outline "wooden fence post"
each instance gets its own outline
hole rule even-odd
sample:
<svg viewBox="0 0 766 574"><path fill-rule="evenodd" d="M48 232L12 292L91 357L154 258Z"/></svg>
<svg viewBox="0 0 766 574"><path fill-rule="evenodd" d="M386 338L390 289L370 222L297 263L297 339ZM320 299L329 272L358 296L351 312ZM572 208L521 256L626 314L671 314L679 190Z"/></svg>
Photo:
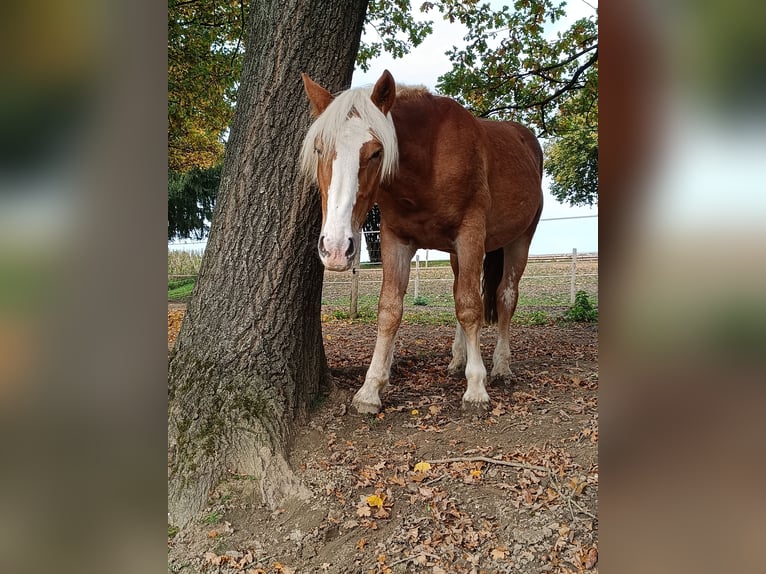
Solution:
<svg viewBox="0 0 766 574"><path fill-rule="evenodd" d="M577 253L577 249L573 247L572 254L572 264L570 286L570 304L574 304L575 300L576 286L576 269Z"/></svg>

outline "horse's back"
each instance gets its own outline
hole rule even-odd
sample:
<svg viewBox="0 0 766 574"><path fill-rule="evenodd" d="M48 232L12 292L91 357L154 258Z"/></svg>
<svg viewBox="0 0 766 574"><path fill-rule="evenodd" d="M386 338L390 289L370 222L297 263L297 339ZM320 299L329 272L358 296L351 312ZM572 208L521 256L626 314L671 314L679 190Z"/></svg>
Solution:
<svg viewBox="0 0 766 574"><path fill-rule="evenodd" d="M517 122L485 120L480 121L487 135L488 182L492 204L487 220L487 250L506 245L520 236L531 235L537 222L542 205L542 176L543 158L542 149L537 139L529 129Z"/></svg>
<svg viewBox="0 0 766 574"><path fill-rule="evenodd" d="M525 172L531 166L540 179L542 178L543 158L542 149L538 140L531 130L519 123L511 121L498 121L482 119L480 121L488 137L492 153L496 160L496 165L501 166L508 161L521 164Z"/></svg>

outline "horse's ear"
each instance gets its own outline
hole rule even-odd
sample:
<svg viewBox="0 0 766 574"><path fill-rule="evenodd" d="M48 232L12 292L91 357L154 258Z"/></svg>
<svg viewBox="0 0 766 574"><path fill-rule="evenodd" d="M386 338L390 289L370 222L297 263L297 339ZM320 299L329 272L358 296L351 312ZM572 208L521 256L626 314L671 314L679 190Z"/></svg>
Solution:
<svg viewBox="0 0 766 574"><path fill-rule="evenodd" d="M396 87L394 79L389 71L385 70L374 86L371 97L374 104L386 115L393 105L396 95Z"/></svg>
<svg viewBox="0 0 766 574"><path fill-rule="evenodd" d="M312 106L312 116L318 116L326 109L333 99L332 94L324 88L315 82L306 74L302 72L301 76L303 81L305 91Z"/></svg>

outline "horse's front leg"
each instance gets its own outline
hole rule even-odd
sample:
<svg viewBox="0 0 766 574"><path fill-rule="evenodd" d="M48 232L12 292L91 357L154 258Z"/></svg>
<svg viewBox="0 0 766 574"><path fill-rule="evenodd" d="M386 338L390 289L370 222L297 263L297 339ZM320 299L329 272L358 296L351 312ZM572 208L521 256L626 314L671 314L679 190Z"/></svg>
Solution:
<svg viewBox="0 0 766 574"><path fill-rule="evenodd" d="M355 395L351 405L360 413L378 413L381 409L380 393L388 384L394 348L394 341L401 321L403 310L403 298L407 288L410 270L410 262L415 250L409 246L381 235L381 249L383 264L383 279L378 308L378 329L376 343L372 359L363 385Z"/></svg>
<svg viewBox="0 0 766 574"><path fill-rule="evenodd" d="M462 377L464 376L467 359L466 352L466 347L465 334L459 321L456 328L455 338L452 347L452 359L448 367L448 371L452 376ZM456 301L458 294L459 266L458 260L456 255L450 254L450 263L453 273L454 278L453 287L453 297Z"/></svg>

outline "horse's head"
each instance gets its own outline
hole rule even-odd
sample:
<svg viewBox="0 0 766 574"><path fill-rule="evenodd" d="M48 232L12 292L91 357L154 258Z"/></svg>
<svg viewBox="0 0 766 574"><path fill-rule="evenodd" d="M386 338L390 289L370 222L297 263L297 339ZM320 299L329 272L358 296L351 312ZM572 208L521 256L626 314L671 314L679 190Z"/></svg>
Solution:
<svg viewBox="0 0 766 574"><path fill-rule="evenodd" d="M398 162L398 150L395 129L389 112L395 100L396 89L393 77L386 70L372 89L349 89L336 97L302 73L306 93L312 105L312 112L317 118L309 130L303 144L301 164L304 173L320 187L322 208L322 228L318 244L319 255L326 269L343 272L352 266L355 254L361 248L360 241L361 229L368 212L372 207L381 181L393 175Z"/></svg>

